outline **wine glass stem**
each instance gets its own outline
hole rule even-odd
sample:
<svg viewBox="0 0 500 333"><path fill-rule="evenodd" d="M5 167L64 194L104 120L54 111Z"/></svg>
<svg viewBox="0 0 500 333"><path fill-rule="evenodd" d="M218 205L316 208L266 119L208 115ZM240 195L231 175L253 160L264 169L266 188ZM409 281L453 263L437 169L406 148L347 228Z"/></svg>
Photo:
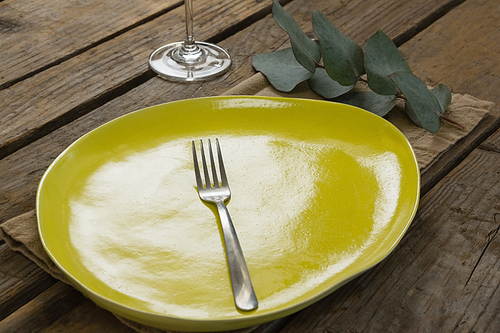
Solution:
<svg viewBox="0 0 500 333"><path fill-rule="evenodd" d="M186 30L186 34L185 41L184 43L186 47L192 46L196 43L195 42L193 34L193 9L192 0L185 0L185 8Z"/></svg>

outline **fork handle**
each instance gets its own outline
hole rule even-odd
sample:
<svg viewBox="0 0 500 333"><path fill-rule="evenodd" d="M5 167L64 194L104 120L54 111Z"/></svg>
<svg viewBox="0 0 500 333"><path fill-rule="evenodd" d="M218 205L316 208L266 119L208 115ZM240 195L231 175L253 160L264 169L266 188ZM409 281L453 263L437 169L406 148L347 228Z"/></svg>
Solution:
<svg viewBox="0 0 500 333"><path fill-rule="evenodd" d="M244 311L250 311L256 309L258 306L258 302L253 287L248 270L239 241L229 213L224 202L216 202L223 232L227 259L229 269L235 304L238 309Z"/></svg>

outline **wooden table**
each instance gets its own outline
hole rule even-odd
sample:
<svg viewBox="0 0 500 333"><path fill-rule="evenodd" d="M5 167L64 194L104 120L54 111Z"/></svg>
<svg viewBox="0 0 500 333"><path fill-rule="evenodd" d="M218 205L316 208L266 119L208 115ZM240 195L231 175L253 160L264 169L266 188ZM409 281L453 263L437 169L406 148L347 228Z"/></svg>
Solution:
<svg viewBox="0 0 500 333"><path fill-rule="evenodd" d="M417 217L396 250L380 264L322 300L292 316L260 326L255 332L496 332L500 331L500 195L500 88L500 3L496 0L313 0L280 1L306 31L311 32L311 11L322 11L347 35L362 45L377 30L383 30L395 41L416 74L430 84L444 83L457 93L467 94L496 103L491 112L468 137L462 140L422 174L422 198ZM215 42L229 51L235 61L228 74L215 81L185 85L161 80L148 68L148 54L161 45L184 38L184 9L180 0L79 1L45 0L2 0L0 9L0 224L34 208L36 188L42 174L55 157L74 140L105 122L138 109L169 101L221 94L255 73L251 65L251 54L266 52L287 46L288 38L270 16L271 0L226 1L212 0L195 0L195 34L198 40ZM132 330L69 286L53 278L21 254L13 251L0 238L0 332L60 331L127 332Z"/></svg>

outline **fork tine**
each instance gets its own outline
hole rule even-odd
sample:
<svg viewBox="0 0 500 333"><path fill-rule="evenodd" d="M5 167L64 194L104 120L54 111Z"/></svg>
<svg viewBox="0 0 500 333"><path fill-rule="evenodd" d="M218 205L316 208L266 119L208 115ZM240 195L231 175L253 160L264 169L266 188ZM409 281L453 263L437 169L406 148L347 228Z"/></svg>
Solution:
<svg viewBox="0 0 500 333"><path fill-rule="evenodd" d="M201 152L203 169L205 180L206 188L212 188L211 183L207 166L206 159L203 146L203 142L204 141L200 140L201 148Z"/></svg>
<svg viewBox="0 0 500 333"><path fill-rule="evenodd" d="M221 150L218 139L216 138L217 153L219 162L220 173L221 177L222 186L228 186L228 182L224 166Z"/></svg>
<svg viewBox="0 0 500 333"><path fill-rule="evenodd" d="M198 189L203 189L203 184L200 173L198 161L196 152L195 143L196 142L192 141L193 163L194 163L195 176Z"/></svg>
<svg viewBox="0 0 500 333"><path fill-rule="evenodd" d="M209 153L210 157L211 167L213 178L214 186L215 188L219 188L220 186L217 175L212 148L211 142L209 138L208 140L209 144Z"/></svg>

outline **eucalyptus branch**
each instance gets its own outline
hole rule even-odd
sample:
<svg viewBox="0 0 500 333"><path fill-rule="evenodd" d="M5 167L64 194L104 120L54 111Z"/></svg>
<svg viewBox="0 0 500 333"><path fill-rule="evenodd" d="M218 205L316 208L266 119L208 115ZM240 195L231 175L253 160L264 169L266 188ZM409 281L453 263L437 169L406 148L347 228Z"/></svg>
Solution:
<svg viewBox="0 0 500 333"><path fill-rule="evenodd" d="M276 89L282 91L291 91L299 82L308 81L310 87L324 98L361 107L380 116L385 116L395 105L398 97L405 101L405 111L414 123L433 133L439 132L441 119L465 129L465 127L443 115L451 101L451 91L443 84L430 91L422 80L413 74L408 64L390 38L383 31L378 31L368 39L364 50L351 39L342 34L322 13L316 11L312 12L312 21L317 40L312 40L302 30L299 25L281 6L278 1L273 0L273 16L276 21L290 36L292 48L264 54L258 54L253 57L252 63L256 70L261 71ZM372 91L352 92L353 88L357 82L365 82Z"/></svg>
<svg viewBox="0 0 500 333"><path fill-rule="evenodd" d="M442 118L445 122L446 121L459 127L464 130L467 130L467 127L464 126L457 122L442 114L440 116L441 120Z"/></svg>
<svg viewBox="0 0 500 333"><path fill-rule="evenodd" d="M368 83L368 80L363 77L359 76L358 75L358 80L365 83Z"/></svg>

